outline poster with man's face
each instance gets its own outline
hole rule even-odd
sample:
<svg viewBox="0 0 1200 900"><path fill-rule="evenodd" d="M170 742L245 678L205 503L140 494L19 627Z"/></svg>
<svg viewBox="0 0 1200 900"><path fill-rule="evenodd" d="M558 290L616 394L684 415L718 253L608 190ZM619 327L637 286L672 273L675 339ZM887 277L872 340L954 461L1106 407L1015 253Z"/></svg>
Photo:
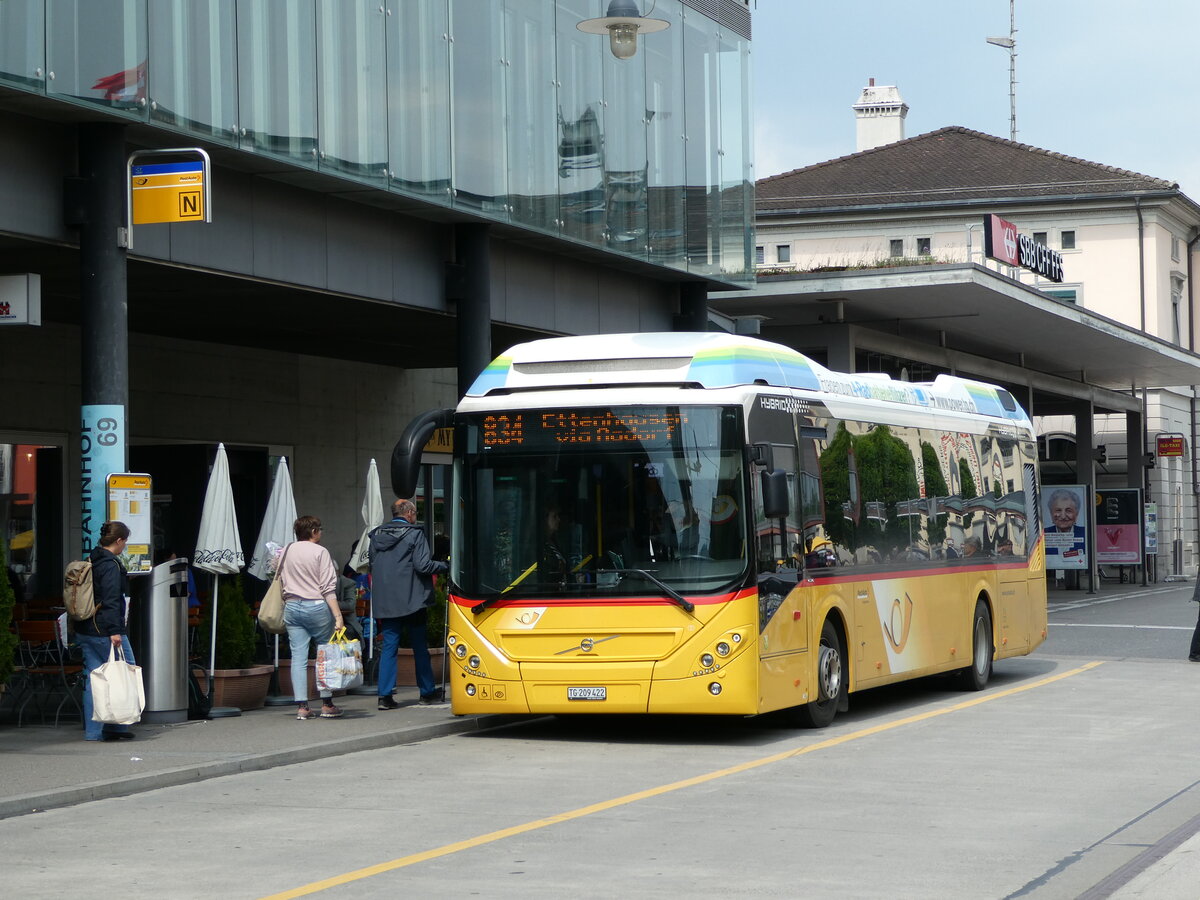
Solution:
<svg viewBox="0 0 1200 900"><path fill-rule="evenodd" d="M1045 529L1046 565L1048 570L1088 569L1088 549L1087 517L1083 499L1087 496L1087 487L1082 485L1067 485L1044 487L1045 505L1044 513Z"/></svg>

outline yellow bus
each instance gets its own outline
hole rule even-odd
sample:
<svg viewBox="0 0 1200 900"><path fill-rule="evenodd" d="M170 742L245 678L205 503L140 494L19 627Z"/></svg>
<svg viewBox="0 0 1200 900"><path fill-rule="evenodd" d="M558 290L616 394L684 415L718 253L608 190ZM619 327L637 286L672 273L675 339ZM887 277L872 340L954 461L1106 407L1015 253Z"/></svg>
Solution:
<svg viewBox="0 0 1200 900"><path fill-rule="evenodd" d="M455 410L432 411L409 424L392 457L394 485L413 485L422 446L435 427L455 428L448 623L451 703L454 714L617 713L754 715L785 709L804 725L826 726L857 691L921 676L952 672L968 690L986 686L995 660L1030 653L1046 636L1046 593L1035 436L1030 421L1007 390L943 374L930 384L836 373L781 345L717 332L561 337L516 345L487 367Z"/></svg>

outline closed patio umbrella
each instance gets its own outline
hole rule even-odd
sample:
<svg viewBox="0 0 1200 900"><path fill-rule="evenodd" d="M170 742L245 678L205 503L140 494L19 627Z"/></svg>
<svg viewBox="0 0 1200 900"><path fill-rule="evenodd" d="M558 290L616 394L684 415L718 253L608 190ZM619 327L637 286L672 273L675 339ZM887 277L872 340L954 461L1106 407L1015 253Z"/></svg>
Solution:
<svg viewBox="0 0 1200 900"><path fill-rule="evenodd" d="M281 457L276 469L273 486L247 572L262 581L269 581L274 577L270 565L273 554L267 545L272 544L278 547L285 547L295 539L293 528L297 515L291 479L286 457ZM268 705L284 705L292 702L290 698L279 696L278 689L279 649L280 635L274 636L274 671L272 695L267 698Z"/></svg>
<svg viewBox="0 0 1200 900"><path fill-rule="evenodd" d="M208 689L211 697L213 685L218 606L217 601L219 576L237 574L244 565L244 556L238 531L226 452L222 442L218 447L206 490L198 536L193 561L195 567L213 574L212 611L212 631L210 641L210 659ZM223 710L212 710L219 715L237 715Z"/></svg>
<svg viewBox="0 0 1200 900"><path fill-rule="evenodd" d="M360 511L365 527L359 539L353 556L349 564L352 569L358 572L366 572L369 567L369 533L384 522L384 509L376 460L371 458L368 469L364 496ZM374 622L366 622L363 627L363 631L368 660L373 659L374 633ZM370 682L364 682L364 690ZM368 618L372 611L367 610Z"/></svg>

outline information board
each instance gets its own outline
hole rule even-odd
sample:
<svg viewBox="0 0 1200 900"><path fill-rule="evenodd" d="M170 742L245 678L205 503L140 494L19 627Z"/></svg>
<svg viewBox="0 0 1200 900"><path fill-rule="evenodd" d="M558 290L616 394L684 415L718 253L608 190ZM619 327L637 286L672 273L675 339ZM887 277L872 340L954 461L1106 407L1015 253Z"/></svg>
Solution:
<svg viewBox="0 0 1200 900"><path fill-rule="evenodd" d="M122 559L129 575L150 573L152 566L152 480L150 475L142 473L113 473L107 477L107 516L109 521L121 521L130 528L130 534Z"/></svg>

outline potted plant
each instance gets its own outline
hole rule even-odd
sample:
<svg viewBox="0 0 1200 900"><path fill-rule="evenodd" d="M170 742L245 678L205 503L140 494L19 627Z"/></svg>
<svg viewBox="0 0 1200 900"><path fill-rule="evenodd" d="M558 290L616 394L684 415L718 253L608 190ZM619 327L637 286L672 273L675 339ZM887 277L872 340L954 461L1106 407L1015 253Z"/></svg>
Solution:
<svg viewBox="0 0 1200 900"><path fill-rule="evenodd" d="M256 627L243 593L242 576L220 580L217 602L217 622L215 664L212 674L213 684L213 706L233 706L245 710L263 708L274 666L253 666L253 657L256 645ZM209 640L212 633L212 606L210 602L201 621L199 640L203 660L210 658Z"/></svg>
<svg viewBox="0 0 1200 900"><path fill-rule="evenodd" d="M0 696L4 693L6 684L13 671L17 636L10 629L15 603L15 595L9 582L8 571L7 545L2 533L0 533Z"/></svg>

